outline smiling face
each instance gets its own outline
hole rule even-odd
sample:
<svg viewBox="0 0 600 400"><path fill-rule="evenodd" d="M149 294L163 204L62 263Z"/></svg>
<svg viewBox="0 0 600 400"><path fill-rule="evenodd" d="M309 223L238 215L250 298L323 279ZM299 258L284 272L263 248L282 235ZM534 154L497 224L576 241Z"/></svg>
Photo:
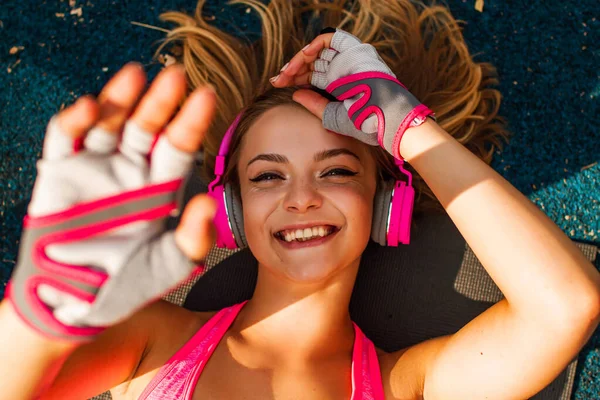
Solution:
<svg viewBox="0 0 600 400"><path fill-rule="evenodd" d="M261 265L294 281L303 282L317 282L327 278L349 265L358 262L370 236L373 199L376 187L376 171L375 162L366 145L354 139L326 131L318 118L298 106L282 105L268 110L257 119L244 136L237 166L243 210L245 234L251 251Z"/></svg>

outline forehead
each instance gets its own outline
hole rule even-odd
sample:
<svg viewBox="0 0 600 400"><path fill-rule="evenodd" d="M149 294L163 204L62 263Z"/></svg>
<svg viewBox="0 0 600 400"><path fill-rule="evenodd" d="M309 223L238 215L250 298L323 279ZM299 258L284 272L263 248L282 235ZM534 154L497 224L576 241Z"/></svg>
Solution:
<svg viewBox="0 0 600 400"><path fill-rule="evenodd" d="M289 156L294 154L311 156L318 151L331 148L347 148L355 152L362 160L366 152L366 146L355 139L328 131L323 127L320 119L308 111L297 106L289 105L281 105L273 108L264 113L254 122L245 135L243 147L241 151L241 159L251 158L260 153L276 153Z"/></svg>

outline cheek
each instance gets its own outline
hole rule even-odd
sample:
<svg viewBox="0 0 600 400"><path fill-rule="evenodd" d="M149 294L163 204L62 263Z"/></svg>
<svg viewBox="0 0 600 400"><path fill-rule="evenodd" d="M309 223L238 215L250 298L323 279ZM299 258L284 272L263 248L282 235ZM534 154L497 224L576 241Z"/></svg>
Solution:
<svg viewBox="0 0 600 400"><path fill-rule="evenodd" d="M265 191L266 192L247 192L242 195L243 212L244 220L244 228L249 245L262 231L269 233L264 229L268 229L266 222L276 207L278 200L278 195L274 193L270 193Z"/></svg>
<svg viewBox="0 0 600 400"><path fill-rule="evenodd" d="M370 236L374 190L374 188L360 186L352 187L343 188L331 192L331 199L339 210L345 215L346 221L348 228L352 230L356 237Z"/></svg>

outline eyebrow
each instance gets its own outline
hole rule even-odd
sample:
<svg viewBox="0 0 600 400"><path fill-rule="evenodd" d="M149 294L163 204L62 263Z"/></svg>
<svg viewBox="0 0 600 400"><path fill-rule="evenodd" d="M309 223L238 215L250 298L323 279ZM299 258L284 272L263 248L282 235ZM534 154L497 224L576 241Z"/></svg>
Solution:
<svg viewBox="0 0 600 400"><path fill-rule="evenodd" d="M329 158L335 157L341 155L347 155L351 156L355 158L360 162L360 158L353 152L345 148L335 148L321 151L315 154L313 158L315 162L323 161ZM270 153L260 154L250 160L247 165L247 169L253 162L260 160L284 164L289 163L288 158L280 154Z"/></svg>

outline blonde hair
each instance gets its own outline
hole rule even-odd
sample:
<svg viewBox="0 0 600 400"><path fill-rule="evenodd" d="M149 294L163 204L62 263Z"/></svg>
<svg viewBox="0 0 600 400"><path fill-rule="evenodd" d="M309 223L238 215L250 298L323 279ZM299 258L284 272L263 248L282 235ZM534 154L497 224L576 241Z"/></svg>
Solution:
<svg viewBox="0 0 600 400"><path fill-rule="evenodd" d="M268 80L325 26L337 27L353 34L364 42L372 44L396 76L419 100L435 112L438 124L479 158L489 164L496 149L500 149L509 136L504 119L497 115L502 96L498 90L491 87L498 84L497 73L493 64L474 62L465 42L459 25L446 7L433 3L429 5L413 0L365 0L348 2L344 0L272 0L266 5L257 0L233 0L227 4L244 4L257 12L262 22L262 37L253 43L233 36L209 24L203 13L204 0L199 0L193 16L180 12L167 12L160 15L161 20L176 24L156 52L156 58L168 46L176 45L181 48L177 59L186 69L190 92L197 87L210 83L217 88L217 113L203 143L204 159L202 175L208 179L213 175L215 159L221 140L230 124L243 108L247 110L232 142L232 153L251 123L266 110L282 103L295 104L291 98L294 89L273 89ZM407 167L413 174L413 183L417 194L414 212L443 209L430 189L414 169ZM388 154L380 148L373 149L381 174L401 177ZM234 180L232 163L237 157L230 152L228 171L229 178Z"/></svg>

